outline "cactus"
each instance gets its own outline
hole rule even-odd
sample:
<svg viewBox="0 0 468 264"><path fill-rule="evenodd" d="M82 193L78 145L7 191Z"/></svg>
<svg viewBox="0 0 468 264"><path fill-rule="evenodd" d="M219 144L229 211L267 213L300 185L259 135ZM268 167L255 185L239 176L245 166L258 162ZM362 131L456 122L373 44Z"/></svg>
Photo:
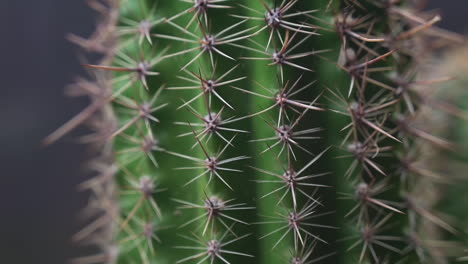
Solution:
<svg viewBox="0 0 468 264"><path fill-rule="evenodd" d="M98 156L91 164L97 176L80 187L93 192L88 212L92 221L73 237L76 241L98 246L98 253L74 259L75 264L108 263L236 263L243 261L255 263L448 263L460 256L461 243L454 243L460 231L437 213L429 191L436 192L445 187L444 177L434 170L422 154L427 151L454 151L458 146L418 124L422 110L438 103L422 88L451 78L420 79L418 73L433 49L429 36L444 35L432 26L441 19L437 16L427 19L417 15L405 1L371 1L351 0L331 1L267 0L243 1L213 0L149 1L91 0L92 6L104 16L95 34L86 40L72 35L70 39L90 51L104 54L101 60L83 65L95 76L92 81L79 80L74 87L77 93L91 96L92 104L45 140L49 144L85 121L95 131L82 139L94 146Z"/></svg>

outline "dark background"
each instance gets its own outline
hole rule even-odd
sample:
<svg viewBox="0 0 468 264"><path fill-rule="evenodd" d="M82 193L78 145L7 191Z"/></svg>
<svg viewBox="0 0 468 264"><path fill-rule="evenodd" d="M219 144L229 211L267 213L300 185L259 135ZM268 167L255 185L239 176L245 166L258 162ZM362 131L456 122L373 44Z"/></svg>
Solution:
<svg viewBox="0 0 468 264"><path fill-rule="evenodd" d="M23 264L65 264L67 259L80 254L80 249L72 245L69 238L79 227L78 213L86 204L86 194L77 192L75 186L87 178L81 167L87 156L85 147L74 142L72 134L50 147L44 148L40 146L41 140L51 132L80 111L87 103L86 99L70 98L64 95L64 87L73 81L74 77L84 74L78 61L79 49L65 39L66 34L71 32L85 37L92 32L95 22L94 14L85 4L85 0L0 0L0 88L2 92L0 96L0 256L0 263ZM468 1L454 0L431 0L428 8L439 8L445 20L439 25L461 33L467 32L466 11L468 7Z"/></svg>

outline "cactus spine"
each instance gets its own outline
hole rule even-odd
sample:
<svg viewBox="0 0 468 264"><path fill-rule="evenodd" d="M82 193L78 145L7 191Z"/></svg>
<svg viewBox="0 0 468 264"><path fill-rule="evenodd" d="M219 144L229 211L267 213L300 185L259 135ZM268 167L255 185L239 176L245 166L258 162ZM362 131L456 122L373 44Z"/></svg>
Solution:
<svg viewBox="0 0 468 264"><path fill-rule="evenodd" d="M407 5L398 1L301 1L297 0L267 1L188 0L184 1L94 1L92 6L107 15L96 35L88 40L71 38L87 49L106 54L105 59L95 64L86 64L98 77L93 86L76 85L93 97L93 107L47 139L51 142L86 118L96 131L88 140L105 143L99 146L101 158L93 165L100 176L82 186L93 190L94 221L76 235L76 240L96 243L104 249L99 254L75 259L74 263L237 263L243 261L262 263L447 263L455 256L431 246L436 235L423 232L427 223L443 232L455 234L457 230L429 208L423 206L424 193L421 188L438 189L438 174L418 164L422 150L437 148L451 150L456 146L415 125L415 119L429 98L415 86L428 85L443 80L419 80L417 76L422 58L431 52L428 45L420 45L439 17L424 19L412 13Z"/></svg>

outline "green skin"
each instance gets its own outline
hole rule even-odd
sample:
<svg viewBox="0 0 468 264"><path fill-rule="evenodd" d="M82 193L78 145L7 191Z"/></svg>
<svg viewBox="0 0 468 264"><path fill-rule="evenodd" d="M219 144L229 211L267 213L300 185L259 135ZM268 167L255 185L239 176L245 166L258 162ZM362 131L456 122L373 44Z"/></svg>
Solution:
<svg viewBox="0 0 468 264"><path fill-rule="evenodd" d="M249 135L240 133L233 142L235 147L228 148L222 157L227 158L243 155L251 158L235 162L226 167L242 170L242 173L223 172L222 176L232 187L234 192L216 178L208 184L208 177L204 177L183 188L186 182L203 170L173 170L177 167L193 166L191 161L159 151L153 152L159 164L157 169L145 156L125 168L135 176L150 175L164 191L153 195L162 212L161 220L144 204L134 215L145 221L156 223L158 227L156 234L162 242L151 241L155 256L146 245L129 250L124 250L131 242L125 244L118 263L147 263L169 264L199 252L174 248L178 246L196 246L192 242L175 234L202 236L203 219L182 228L178 227L205 212L203 209L177 209L180 205L175 199L201 204L206 195L216 195L225 200L236 198L234 203L245 203L256 208L231 215L248 223L271 221L261 215L275 216L275 212L292 208L292 202L288 195L282 204L277 205L280 195L273 195L260 199L265 194L277 188L277 184L257 184L251 180L271 179L264 174L248 168L251 166L280 173L281 169L278 162L287 167L287 159L283 156L278 159L270 152L260 155L266 144L247 142L252 139L272 137L276 134L262 119L269 120L269 115L275 117L277 112L272 111L265 115L257 116L234 123L231 127L249 131ZM336 238L348 235L355 228L348 228L350 220L342 220L343 215L354 206L353 202L336 201L337 192L351 192L349 181L342 178L349 164L349 160L336 160L332 158L339 152L325 154L310 170L314 173L333 171L332 175L314 182L337 187L319 189L317 196L323 199L326 213L331 207L338 212L338 216L330 215L319 219L313 223L337 226L340 230L327 229L318 231L320 236L331 243L326 246L320 243L310 258L319 257L334 251L345 252L328 259L323 263L357 263L361 248L346 252L346 248L354 242L335 243ZM166 107L154 113L161 123L152 123L150 127L160 143L160 147L169 151L203 159L206 159L199 145L190 150L195 141L193 136L175 137L180 134L190 132L190 127L174 125L175 121L197 123L201 121L184 109L176 110L182 99L187 100L198 94L199 90L163 90L157 104L168 103ZM259 263L272 264L289 263L294 246L292 235L288 235L273 251L272 248L283 232L259 240L258 238L283 226L274 224L254 224L248 225L236 224L233 229L236 235L253 234L231 245L226 249L254 255L253 258L231 255L226 257L230 263ZM219 62L217 70L218 76L240 62L240 66L228 78L248 77L233 85L255 92L264 94L264 89L253 83L252 79L268 88L278 89L277 68L267 65L268 61L239 60L235 63L217 55ZM189 85L175 77L185 74L178 70L198 53L194 52L164 60L153 68L161 75L148 78L149 92L144 91L139 81L124 93L128 97L139 98L135 92L146 94L142 98L150 98L162 84L173 87ZM304 84L317 79L319 84L300 95L307 101L313 100L322 87L339 88L346 94L350 79L347 75L332 63L312 57L304 59L315 72L304 74ZM334 132L340 130L348 120L327 110L323 113L311 113L301 125L302 129L322 126L326 131L319 135L325 139L305 144L306 148L317 154L330 145L339 145L344 135ZM271 100L260 98L223 86L219 93L235 108L235 112L230 110L224 112L224 118L234 115L238 117L257 112L271 105ZM336 33L321 32L322 36L312 36L296 53L309 51L312 44L315 50L332 49L325 57L336 60L342 42ZM225 15L230 14L253 15L248 11L237 7L235 11L220 9L209 12L213 32L217 32L240 20ZM142 19L142 9L149 10L153 3L142 0L141 6L135 1L123 1L120 15L134 19ZM172 1L159 1L156 13L160 16L169 17L188 8L188 3ZM122 221L133 211L141 196L122 194L120 202ZM189 45L176 41L151 37L157 54L166 46L170 46L170 52L186 49ZM210 58L204 55L186 69L198 74L200 69L207 75L211 74ZM131 43L125 53L130 55L142 53L150 57L152 48L145 39L140 47L135 40ZM297 8L302 10L321 9L328 4L328 0L316 1L306 0L297 4ZM118 234L118 242L132 236L127 232L139 233L141 229L131 218L125 229ZM151 33L183 36L180 32L167 25L157 25ZM212 138L209 144L204 144L208 153L215 153L226 144L218 138ZM237 48L225 47L222 52L238 57L259 55L249 51L242 51ZM313 158L306 154L300 154L297 161L293 162L295 168L301 168ZM303 72L294 68L285 70L285 80L294 80ZM128 185L129 174L122 170L117 177L123 191ZM199 99L191 105L204 116L207 112L204 99ZM261 1L244 0L243 4L255 10L264 10ZM118 136L116 140L116 152L130 148L123 137ZM318 16L331 22L333 11L340 8L334 4L328 13L318 12ZM265 31L254 38L258 43L267 44L269 32ZM180 25L184 25L192 18L190 13L175 21ZM257 25L263 25L264 21L252 21L244 24L240 30ZM219 111L223 105L214 99L212 111ZM125 134L138 135L138 129L133 125ZM117 156L118 163L124 164L130 156ZM405 227L404 220L396 224L400 234ZM114 104L119 118L123 119L119 111L122 107ZM226 132L225 137L229 139L235 134ZM300 198L299 209L304 204L305 200ZM245 41L240 41L242 45L254 46ZM320 103L329 104L323 97ZM223 230L223 226L218 223L217 229ZM197 263L198 259L187 263ZM385 255L391 252L382 250ZM392 199L399 195L394 193ZM392 65L391 61L384 66Z"/></svg>

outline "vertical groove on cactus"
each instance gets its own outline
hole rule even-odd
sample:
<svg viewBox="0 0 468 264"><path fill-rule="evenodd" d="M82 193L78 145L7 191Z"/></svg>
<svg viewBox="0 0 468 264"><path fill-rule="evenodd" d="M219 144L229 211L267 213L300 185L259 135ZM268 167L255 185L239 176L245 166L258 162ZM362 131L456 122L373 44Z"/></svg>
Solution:
<svg viewBox="0 0 468 264"><path fill-rule="evenodd" d="M72 260L77 264L106 263L239 263L243 261L255 263L448 263L460 256L459 245L444 238L461 241L459 228L435 211L439 197L433 193L442 193L445 177L430 165L424 152L456 150L457 145L433 133L430 127L421 125L420 117L428 105L458 117L464 117L454 105L436 100L422 88L447 81L452 78L421 79L419 74L432 51L430 37L444 37L433 25L440 20L439 16L429 17L412 10L407 1L385 1L343 0L331 1L281 0L231 1L227 0L133 1L92 0L90 5L105 16L92 38L69 37L86 50L103 54L103 59L94 64L84 64L96 78L92 81L79 80L75 94L87 94L93 99L90 106L46 139L46 143L53 142L86 120L95 132L81 140L93 144L100 154L90 166L99 176L79 187L93 192L87 213L93 220L73 237L77 241L99 246L99 253ZM438 246L446 243L454 246L449 251Z"/></svg>

